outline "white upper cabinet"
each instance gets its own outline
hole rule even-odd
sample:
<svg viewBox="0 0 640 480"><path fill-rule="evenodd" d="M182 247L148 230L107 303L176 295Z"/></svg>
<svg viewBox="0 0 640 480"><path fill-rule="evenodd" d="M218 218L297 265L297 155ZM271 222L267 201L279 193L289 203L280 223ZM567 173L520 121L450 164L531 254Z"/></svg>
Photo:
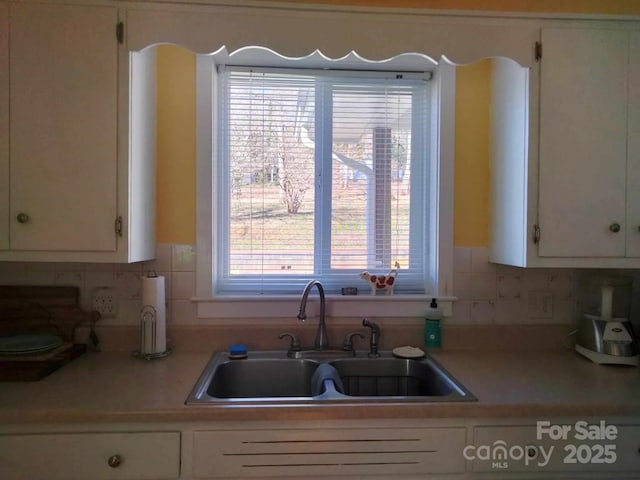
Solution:
<svg viewBox="0 0 640 480"><path fill-rule="evenodd" d="M12 4L10 11L10 112L11 124L10 147L11 176L10 245L14 250L73 250L116 251L114 224L116 218L117 132L117 67L118 45L115 35L117 9L107 7L49 6L28 4Z"/></svg>
<svg viewBox="0 0 640 480"><path fill-rule="evenodd" d="M542 56L539 66L539 92L536 86L537 67L531 73L531 88L524 87L513 93L513 87L504 95L494 87L494 110L492 144L493 177L492 236L492 261L519 266L548 267L640 267L640 69L640 33L623 28L542 28ZM531 111L516 122L506 122L507 115L495 106L517 102L526 88ZM516 67L494 70L494 82L512 81L517 73ZM505 149L514 133L524 128L529 132L529 138L520 145Z"/></svg>
<svg viewBox="0 0 640 480"><path fill-rule="evenodd" d="M628 113L629 117L628 128L627 188L626 241L626 256L640 258L640 32L630 33L629 54L629 75L628 86L629 92Z"/></svg>
<svg viewBox="0 0 640 480"><path fill-rule="evenodd" d="M542 34L543 56L541 66L539 199L539 222L540 232L539 255L544 257L625 257L626 205L627 115L628 107L628 33L623 31L568 29L543 29Z"/></svg>
<svg viewBox="0 0 640 480"><path fill-rule="evenodd" d="M7 28L0 29L0 49L9 56L0 55L0 60L9 67L0 66L0 83L9 85L10 97L6 106L4 96L0 101L0 129L10 131L0 142L0 169L9 170L8 185L0 190L8 196L0 199L0 221L4 222L0 236L0 260L128 262L151 258L154 251L153 222L143 217L155 217L153 194L153 148L133 152L134 142L148 143L145 138L129 141L129 124L136 107L130 101L129 54L117 38L118 11L115 7L101 6L10 3L8 7L9 39L5 39ZM139 115L137 119L155 125L155 117ZM134 219L135 206L144 203L147 208ZM6 22L7 4L3 4L0 20ZM139 225L144 225L146 231L140 231Z"/></svg>

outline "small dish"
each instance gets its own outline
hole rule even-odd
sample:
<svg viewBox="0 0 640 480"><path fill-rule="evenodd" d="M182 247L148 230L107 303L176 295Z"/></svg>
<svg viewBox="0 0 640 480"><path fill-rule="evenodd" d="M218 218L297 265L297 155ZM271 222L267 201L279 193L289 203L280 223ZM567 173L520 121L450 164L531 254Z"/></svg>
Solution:
<svg viewBox="0 0 640 480"><path fill-rule="evenodd" d="M44 334L27 334L23 335L17 335L0 337L0 355L25 355L37 353L44 353L55 349L63 344L63 340L59 336Z"/></svg>
<svg viewBox="0 0 640 480"><path fill-rule="evenodd" d="M399 358L414 359L421 358L425 356L425 352L421 349L417 347L409 346L403 346L401 347L397 347L392 350L393 355Z"/></svg>

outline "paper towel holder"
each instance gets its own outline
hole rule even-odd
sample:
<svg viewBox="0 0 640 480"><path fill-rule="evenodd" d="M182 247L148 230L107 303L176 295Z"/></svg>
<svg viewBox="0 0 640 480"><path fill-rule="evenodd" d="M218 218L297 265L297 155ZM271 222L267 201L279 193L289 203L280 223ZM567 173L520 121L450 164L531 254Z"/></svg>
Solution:
<svg viewBox="0 0 640 480"><path fill-rule="evenodd" d="M172 349L168 348L163 352L153 353L143 353L139 350L135 350L132 352L132 356L138 358L146 360L150 360L164 358L168 356L172 353Z"/></svg>
<svg viewBox="0 0 640 480"><path fill-rule="evenodd" d="M155 327L156 309L152 306L146 305L142 307L140 315L140 334L142 339L142 343L144 343L144 337L147 332L145 328L145 323L151 323L151 327L152 335L155 336ZM139 349L132 352L132 355L137 358L148 360L164 358L171 354L172 350L167 346L165 351L161 352L146 353Z"/></svg>
<svg viewBox="0 0 640 480"><path fill-rule="evenodd" d="M152 335L155 336L155 327L156 309L152 306L146 305L142 307L140 315L141 331L142 343L144 343L144 335L146 334L145 323L151 322L152 326ZM171 354L171 350L168 346L164 352L143 353L141 350L135 350L131 353L134 357L148 360L164 358Z"/></svg>
<svg viewBox="0 0 640 480"><path fill-rule="evenodd" d="M156 342L158 322L158 313L156 309L153 305L143 305L140 311L140 328L141 348L132 352L134 357L146 360L158 359L167 357L171 353L171 349L167 346L163 339L165 350L160 352L152 351L154 352L144 351L148 349L143 347L148 342L152 343ZM155 271L149 271L146 278L157 278L158 276ZM166 328L164 326L160 328ZM155 350L155 344L153 350Z"/></svg>

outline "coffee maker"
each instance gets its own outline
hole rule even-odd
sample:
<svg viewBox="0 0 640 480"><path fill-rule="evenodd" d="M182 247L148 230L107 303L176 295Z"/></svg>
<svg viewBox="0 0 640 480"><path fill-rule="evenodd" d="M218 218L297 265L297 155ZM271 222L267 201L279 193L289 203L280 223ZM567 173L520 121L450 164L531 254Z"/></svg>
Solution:
<svg viewBox="0 0 640 480"><path fill-rule="evenodd" d="M597 364L605 364L640 365L640 359L638 343L633 331L630 320L631 300L633 279L629 277L609 275L592 277L579 297L579 309L583 310L579 314L575 350Z"/></svg>

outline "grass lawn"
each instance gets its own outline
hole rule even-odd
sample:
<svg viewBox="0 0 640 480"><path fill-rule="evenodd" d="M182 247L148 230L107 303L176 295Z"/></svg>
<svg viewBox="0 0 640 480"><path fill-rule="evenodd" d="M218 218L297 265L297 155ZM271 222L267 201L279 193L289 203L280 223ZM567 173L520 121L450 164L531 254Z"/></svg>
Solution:
<svg viewBox="0 0 640 480"><path fill-rule="evenodd" d="M233 199L231 207L231 241L232 273L261 273L265 267L274 273L313 274L314 237L314 192L307 191L298 214L289 214L282 200L280 186L265 184L244 185ZM332 267L366 269L367 244L366 205L365 193L362 185L352 186L345 188L338 186L334 188L331 217ZM408 195L402 195L395 210L392 214L392 242L395 251L392 255L399 260L401 264L408 265L406 239L400 241L397 232L397 220L405 223L408 210ZM408 236L400 231L400 237Z"/></svg>

